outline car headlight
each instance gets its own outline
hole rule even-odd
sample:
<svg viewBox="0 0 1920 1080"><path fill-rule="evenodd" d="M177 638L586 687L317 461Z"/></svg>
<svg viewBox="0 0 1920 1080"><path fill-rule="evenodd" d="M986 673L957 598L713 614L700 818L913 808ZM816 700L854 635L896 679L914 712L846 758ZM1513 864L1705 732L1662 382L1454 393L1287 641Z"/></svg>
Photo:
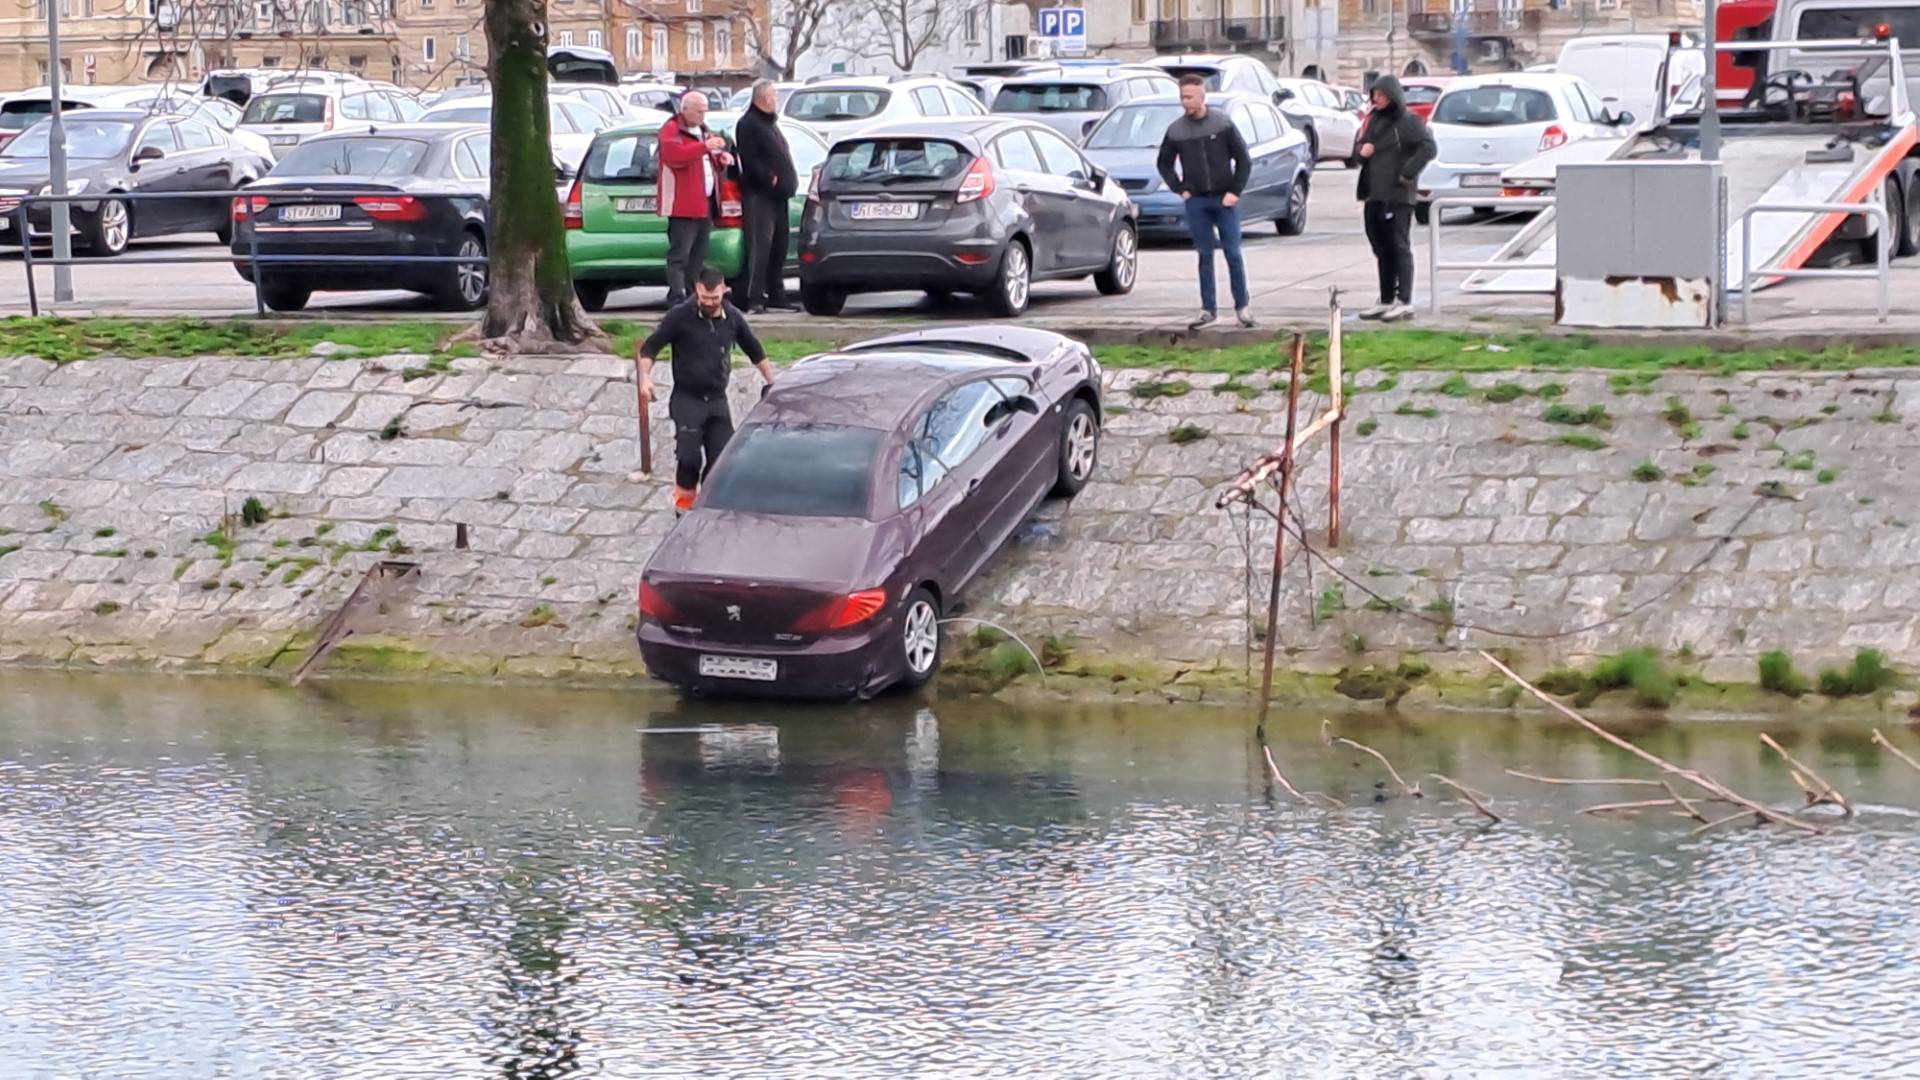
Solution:
<svg viewBox="0 0 1920 1080"><path fill-rule="evenodd" d="M90 184L90 180L84 179L74 179L67 182L65 194L70 195L76 195L85 191ZM53 193L53 186L51 182L40 186L33 194L39 195L45 195Z"/></svg>

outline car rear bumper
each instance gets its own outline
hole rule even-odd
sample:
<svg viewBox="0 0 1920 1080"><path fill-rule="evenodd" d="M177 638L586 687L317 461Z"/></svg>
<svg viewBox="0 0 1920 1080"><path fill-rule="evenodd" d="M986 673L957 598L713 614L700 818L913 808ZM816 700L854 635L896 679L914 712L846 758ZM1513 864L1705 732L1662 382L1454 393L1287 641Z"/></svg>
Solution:
<svg viewBox="0 0 1920 1080"><path fill-rule="evenodd" d="M1184 205L1177 195L1163 191L1131 197L1138 211L1136 227L1140 236L1147 239L1184 239L1190 237L1186 222Z"/></svg>
<svg viewBox="0 0 1920 1080"><path fill-rule="evenodd" d="M598 280L650 284L665 284L668 238L663 226L660 232L600 233L577 229L566 230L566 242L569 264L575 280ZM737 276L745 267L742 230L732 227L716 227L711 234L706 261L729 277Z"/></svg>
<svg viewBox="0 0 1920 1080"><path fill-rule="evenodd" d="M454 249L442 245L437 238L406 234L397 238L390 233L277 235L262 231L257 253L264 257L351 256L364 262L262 263L260 268L272 278L293 278L321 290L385 289L431 291L449 276L453 263L392 261L394 256L445 257L454 254ZM245 257L251 253L249 226L239 228L230 249L233 255ZM253 281L253 269L250 263L235 261L235 270L244 281Z"/></svg>
<svg viewBox="0 0 1920 1080"><path fill-rule="evenodd" d="M1499 198L1503 192L1497 178L1510 164L1457 164L1436 162L1428 165L1422 172L1419 180L1420 200L1427 201L1437 198L1486 195L1490 200ZM1493 176L1494 184L1467 186L1462 183L1463 177L1477 176Z"/></svg>
<svg viewBox="0 0 1920 1080"><path fill-rule="evenodd" d="M895 651L886 646L894 640L898 620L886 618L858 636L826 638L800 646L780 648L719 642L700 643L672 633L650 621L643 621L635 635L645 664L653 677L669 684L706 693L735 696L839 698L870 695L897 681L902 674ZM771 681L707 677L700 674L701 655L773 660L777 665L777 677Z"/></svg>

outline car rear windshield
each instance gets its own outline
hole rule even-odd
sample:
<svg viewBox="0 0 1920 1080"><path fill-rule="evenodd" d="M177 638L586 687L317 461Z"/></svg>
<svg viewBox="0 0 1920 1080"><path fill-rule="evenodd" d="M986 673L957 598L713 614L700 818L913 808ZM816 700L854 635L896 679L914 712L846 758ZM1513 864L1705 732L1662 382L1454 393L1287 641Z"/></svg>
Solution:
<svg viewBox="0 0 1920 1080"><path fill-rule="evenodd" d="M787 102L786 115L800 121L833 122L867 119L881 113L890 98L890 91L875 89L818 89L796 91Z"/></svg>
<svg viewBox="0 0 1920 1080"><path fill-rule="evenodd" d="M296 123L322 123L325 117L327 99L324 95L306 94L271 94L255 97L249 101L241 122L245 124Z"/></svg>
<svg viewBox="0 0 1920 1080"><path fill-rule="evenodd" d="M1087 149L1122 149L1155 148L1160 145L1168 127L1181 114L1182 106L1171 103L1123 107L1110 112L1089 135L1086 144Z"/></svg>
<svg viewBox="0 0 1920 1080"><path fill-rule="evenodd" d="M1404 99L1410 104L1431 104L1437 101L1442 93L1442 88L1434 86L1415 85L1403 87Z"/></svg>
<svg viewBox="0 0 1920 1080"><path fill-rule="evenodd" d="M486 124L491 122L491 104L476 105L429 110L420 117L421 123L475 123Z"/></svg>
<svg viewBox="0 0 1920 1080"><path fill-rule="evenodd" d="M1891 28L1893 37L1900 39L1903 49L1914 47L1910 43L1920 42L1920 8L1886 7L1808 9L1801 13L1797 38L1829 40L1840 39L1871 39L1876 37L1876 27L1883 24Z"/></svg>
<svg viewBox="0 0 1920 1080"><path fill-rule="evenodd" d="M650 132L604 136L596 140L590 148L584 166L585 178L591 182L616 183L652 183L658 180L657 134Z"/></svg>
<svg viewBox="0 0 1920 1080"><path fill-rule="evenodd" d="M1204 79L1208 90L1215 91L1222 89L1223 81L1223 73L1220 69L1205 67L1173 66L1165 69L1170 76L1177 80L1189 75L1196 75Z"/></svg>
<svg viewBox="0 0 1920 1080"><path fill-rule="evenodd" d="M1538 90L1499 86L1484 86L1449 92L1442 97L1432 117L1432 122L1481 127L1492 127L1546 122L1556 119L1556 110L1550 94Z"/></svg>
<svg viewBox="0 0 1920 1080"><path fill-rule="evenodd" d="M735 437L722 464L707 481L704 505L711 508L771 514L835 517L863 517L867 514L874 464L882 438L879 430L829 425L748 424Z"/></svg>
<svg viewBox="0 0 1920 1080"><path fill-rule="evenodd" d="M992 108L996 112L1016 112L1105 111L1108 106L1106 91L1099 86L1068 84L1004 86L995 98Z"/></svg>
<svg viewBox="0 0 1920 1080"><path fill-rule="evenodd" d="M412 175L426 154L427 144L418 140L372 136L315 140L300 144L280 159L273 171L274 175L289 176L336 175L358 177L387 177Z"/></svg>
<svg viewBox="0 0 1920 1080"><path fill-rule="evenodd" d="M125 120L98 120L68 116L63 123L68 157L79 159L104 159L116 157L127 149L135 124ZM46 158L49 153L51 123L46 123L29 129L8 144L0 155L12 158Z"/></svg>
<svg viewBox="0 0 1920 1080"><path fill-rule="evenodd" d="M0 130L22 130L44 118L51 112L51 100L41 101L12 101L0 107ZM75 108L74 103L68 103L67 108Z"/></svg>
<svg viewBox="0 0 1920 1080"><path fill-rule="evenodd" d="M824 179L848 184L945 181L956 178L971 164L972 155L956 143L935 139L904 137L854 140L837 143L829 156L824 169Z"/></svg>

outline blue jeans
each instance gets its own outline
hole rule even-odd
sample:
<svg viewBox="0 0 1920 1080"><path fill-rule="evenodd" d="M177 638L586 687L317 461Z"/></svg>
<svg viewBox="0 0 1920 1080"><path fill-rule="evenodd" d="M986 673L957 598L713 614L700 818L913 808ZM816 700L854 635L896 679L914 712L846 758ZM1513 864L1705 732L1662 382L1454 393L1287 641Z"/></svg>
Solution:
<svg viewBox="0 0 1920 1080"><path fill-rule="evenodd" d="M1209 313L1217 312L1217 294L1214 263L1215 233L1217 228L1219 248L1226 257L1235 309L1248 308L1250 302L1241 247L1241 231L1237 208L1225 206L1221 196L1196 194L1185 200L1184 209L1187 226L1198 256L1199 283L1203 310Z"/></svg>

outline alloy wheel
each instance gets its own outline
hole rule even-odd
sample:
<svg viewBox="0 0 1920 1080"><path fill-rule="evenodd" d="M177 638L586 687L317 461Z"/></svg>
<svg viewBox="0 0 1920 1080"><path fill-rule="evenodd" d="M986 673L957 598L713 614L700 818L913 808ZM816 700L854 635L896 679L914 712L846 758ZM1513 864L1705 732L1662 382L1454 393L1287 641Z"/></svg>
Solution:
<svg viewBox="0 0 1920 1080"><path fill-rule="evenodd" d="M129 238L129 226L128 213L125 203L115 200L107 200L101 204L99 224L100 236L107 251L118 252L126 248Z"/></svg>
<svg viewBox="0 0 1920 1080"><path fill-rule="evenodd" d="M1024 309L1027 303L1030 287L1028 259L1024 247L1018 243L1010 245L1006 254L1006 294L1009 306L1017 310Z"/></svg>
<svg viewBox="0 0 1920 1080"><path fill-rule="evenodd" d="M482 263L463 263L457 265L457 283L461 299L471 307L479 305L484 297L486 286L486 265ZM458 250L458 255L463 258L477 258L485 255L478 239L470 236L463 240Z"/></svg>
<svg viewBox="0 0 1920 1080"><path fill-rule="evenodd" d="M923 600L915 603L909 608L903 629L905 658L910 671L917 676L928 674L936 660L938 652L938 630L936 614L931 604Z"/></svg>
<svg viewBox="0 0 1920 1080"><path fill-rule="evenodd" d="M1114 267L1114 278L1124 291L1130 290L1133 284L1137 268L1137 246L1134 231L1129 228L1122 228L1115 240Z"/></svg>
<svg viewBox="0 0 1920 1080"><path fill-rule="evenodd" d="M1308 190L1305 182L1295 182L1290 194L1289 207L1290 218L1297 228L1304 223L1308 200Z"/></svg>
<svg viewBox="0 0 1920 1080"><path fill-rule="evenodd" d="M1067 466L1070 474L1077 480L1086 480L1093 470L1097 454L1098 434L1092 417L1084 412L1077 412L1072 415L1067 437Z"/></svg>

